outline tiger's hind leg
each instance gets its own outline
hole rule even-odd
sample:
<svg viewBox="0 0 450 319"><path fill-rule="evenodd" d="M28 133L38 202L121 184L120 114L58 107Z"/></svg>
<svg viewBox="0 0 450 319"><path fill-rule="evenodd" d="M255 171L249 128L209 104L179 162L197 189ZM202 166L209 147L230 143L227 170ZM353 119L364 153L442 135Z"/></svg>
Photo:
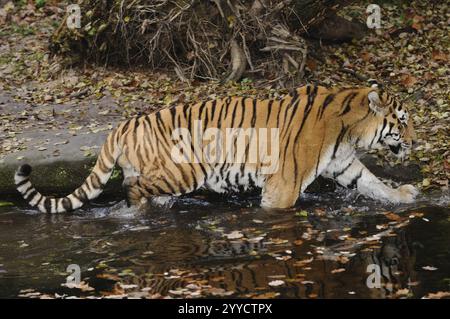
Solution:
<svg viewBox="0 0 450 319"><path fill-rule="evenodd" d="M125 178L123 185L126 195L127 206L137 206L141 208L148 207L148 205L155 207L166 209L170 209L173 205L175 201L174 198L176 197L169 195L160 195L158 191L151 184L150 180L144 177L140 176L134 176Z"/></svg>
<svg viewBox="0 0 450 319"><path fill-rule="evenodd" d="M130 177L126 177L123 182L122 186L124 190L126 197L127 206L137 206L139 207L147 203L147 200L151 195L147 190L140 185L138 176L132 176Z"/></svg>

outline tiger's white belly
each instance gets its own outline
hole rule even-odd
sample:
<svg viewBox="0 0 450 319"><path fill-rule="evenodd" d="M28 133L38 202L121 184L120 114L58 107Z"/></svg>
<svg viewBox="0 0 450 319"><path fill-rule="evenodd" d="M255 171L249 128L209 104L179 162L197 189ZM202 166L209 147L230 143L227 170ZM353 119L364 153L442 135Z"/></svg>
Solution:
<svg viewBox="0 0 450 319"><path fill-rule="evenodd" d="M203 187L207 189L218 193L246 191L258 187L263 187L265 180L265 176L259 173L254 169L246 167L242 170L240 164L233 164L228 167L226 163L224 167L218 166L207 178Z"/></svg>

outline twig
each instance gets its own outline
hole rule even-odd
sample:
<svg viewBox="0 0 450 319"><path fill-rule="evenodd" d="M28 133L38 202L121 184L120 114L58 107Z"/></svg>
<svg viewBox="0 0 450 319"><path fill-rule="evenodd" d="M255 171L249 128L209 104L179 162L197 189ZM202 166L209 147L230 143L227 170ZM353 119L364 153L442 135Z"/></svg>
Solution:
<svg viewBox="0 0 450 319"><path fill-rule="evenodd" d="M351 69L347 68L343 67L345 68L341 68L341 71L344 73L350 74L357 78L358 80L366 82L369 80L369 77L362 75Z"/></svg>

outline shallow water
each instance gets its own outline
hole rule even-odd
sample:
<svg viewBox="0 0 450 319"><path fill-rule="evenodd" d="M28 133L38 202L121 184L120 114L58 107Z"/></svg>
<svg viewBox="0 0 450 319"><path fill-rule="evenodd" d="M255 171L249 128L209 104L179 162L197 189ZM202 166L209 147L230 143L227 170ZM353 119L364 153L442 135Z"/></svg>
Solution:
<svg viewBox="0 0 450 319"><path fill-rule="evenodd" d="M388 206L361 198L354 193L339 190L335 193L307 194L294 209L279 211L266 211L256 206L259 198L206 198L200 196L180 199L171 210L139 212L126 208L123 202L108 202L94 205L77 213L49 216L37 213L24 207L0 207L0 297L103 297L118 298L123 296L152 298L171 297L197 298L202 297L333 298L422 298L438 292L450 292L450 219L449 196L440 194L429 196L411 206ZM81 279L85 284L66 287L67 267L72 263L81 267Z"/></svg>

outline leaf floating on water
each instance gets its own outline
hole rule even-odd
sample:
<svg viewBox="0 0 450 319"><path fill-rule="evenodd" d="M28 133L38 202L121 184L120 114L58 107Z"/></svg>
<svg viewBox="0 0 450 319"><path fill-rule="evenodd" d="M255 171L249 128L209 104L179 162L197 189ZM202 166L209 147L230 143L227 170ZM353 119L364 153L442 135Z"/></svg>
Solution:
<svg viewBox="0 0 450 319"><path fill-rule="evenodd" d="M125 290L138 288L138 285L132 284L127 285L125 284L120 284L120 287Z"/></svg>
<svg viewBox="0 0 450 319"><path fill-rule="evenodd" d="M284 239L278 238L270 238L270 242L268 242L276 245L278 245L285 244L289 242L289 241Z"/></svg>
<svg viewBox="0 0 450 319"><path fill-rule="evenodd" d="M277 259L275 260L286 261L292 258L293 257L286 255L288 256L281 256L275 257Z"/></svg>
<svg viewBox="0 0 450 319"><path fill-rule="evenodd" d="M213 287L208 290L209 293L214 296L228 296L234 294L234 291L227 291L221 288L217 288Z"/></svg>
<svg viewBox="0 0 450 319"><path fill-rule="evenodd" d="M306 210L302 210L297 212L296 211L295 216L300 217L306 217L308 216L308 212Z"/></svg>
<svg viewBox="0 0 450 319"><path fill-rule="evenodd" d="M182 295L184 294L183 290L169 290L168 292L174 295Z"/></svg>
<svg viewBox="0 0 450 319"><path fill-rule="evenodd" d="M450 297L450 292L448 291L439 291L435 293L430 293L426 296L422 298L429 299L440 299Z"/></svg>
<svg viewBox="0 0 450 319"><path fill-rule="evenodd" d="M429 271L434 271L438 269L438 268L431 266L423 266L422 269Z"/></svg>
<svg viewBox="0 0 450 319"><path fill-rule="evenodd" d="M229 239L238 239L244 237L244 235L239 231L233 231L233 232L226 234L224 234L225 237Z"/></svg>
<svg viewBox="0 0 450 319"><path fill-rule="evenodd" d="M276 280L269 282L268 285L273 287L277 287L285 284L286 283L282 280Z"/></svg>
<svg viewBox="0 0 450 319"><path fill-rule="evenodd" d="M331 271L332 274L339 273L346 271L346 269L344 268L337 268L339 269L335 269Z"/></svg>
<svg viewBox="0 0 450 319"><path fill-rule="evenodd" d="M399 296L407 296L411 293L409 289L407 288L403 288L405 289L400 289L395 292L396 295Z"/></svg>
<svg viewBox="0 0 450 319"><path fill-rule="evenodd" d="M300 261L296 261L294 264L294 266L301 267L307 264L312 262L315 259L312 257L309 259L305 259Z"/></svg>
<svg viewBox="0 0 450 319"><path fill-rule="evenodd" d="M392 212L387 212L383 214L390 220L395 221L399 221L403 219L398 215Z"/></svg>
<svg viewBox="0 0 450 319"><path fill-rule="evenodd" d="M380 236L378 235L375 235L367 237L364 239L367 241L378 241L380 240Z"/></svg>
<svg viewBox="0 0 450 319"><path fill-rule="evenodd" d="M151 229L150 228L149 226L135 226L137 227L133 227L128 230L133 231L139 231Z"/></svg>
<svg viewBox="0 0 450 319"><path fill-rule="evenodd" d="M14 203L7 201L0 201L0 207L13 206L14 206Z"/></svg>
<svg viewBox="0 0 450 319"><path fill-rule="evenodd" d="M70 289L79 289L84 292L93 291L94 289L93 287L89 286L89 284L83 281L82 280L79 284L75 283L65 283L61 284L61 286L66 287Z"/></svg>
<svg viewBox="0 0 450 319"><path fill-rule="evenodd" d="M269 293L265 293L258 295L254 296L253 299L271 299L276 297L280 295L280 293L274 292L267 292Z"/></svg>

